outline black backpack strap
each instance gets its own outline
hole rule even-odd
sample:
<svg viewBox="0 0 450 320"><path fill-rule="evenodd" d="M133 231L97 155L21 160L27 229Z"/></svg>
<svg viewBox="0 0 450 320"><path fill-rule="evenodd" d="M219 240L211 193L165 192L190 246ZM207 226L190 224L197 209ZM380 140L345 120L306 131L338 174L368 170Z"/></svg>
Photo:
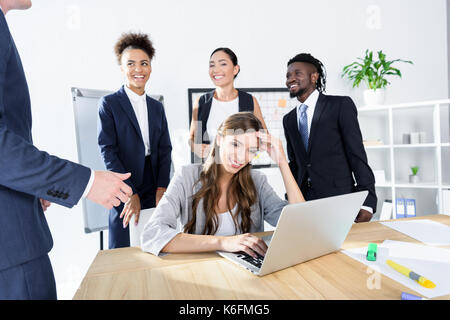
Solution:
<svg viewBox="0 0 450 320"><path fill-rule="evenodd" d="M201 96L199 100L198 113L197 121L200 121L202 130L201 129L202 134L202 137L197 139L199 142L197 143L202 143L209 144L210 142L206 132L207 126L207 121L209 117L211 109L213 97L214 95L214 90L213 90Z"/></svg>
<svg viewBox="0 0 450 320"><path fill-rule="evenodd" d="M241 90L238 90L239 102L239 112L245 112L245 111L249 112L253 112L254 110L254 104L253 97L252 95Z"/></svg>

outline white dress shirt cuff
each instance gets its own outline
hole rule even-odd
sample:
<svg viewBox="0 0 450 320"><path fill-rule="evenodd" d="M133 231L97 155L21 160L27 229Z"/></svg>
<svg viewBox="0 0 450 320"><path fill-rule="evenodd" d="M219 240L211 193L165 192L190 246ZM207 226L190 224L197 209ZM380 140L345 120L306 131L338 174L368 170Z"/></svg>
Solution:
<svg viewBox="0 0 450 320"><path fill-rule="evenodd" d="M363 206L360 208L368 211L373 214L373 209L371 207Z"/></svg>
<svg viewBox="0 0 450 320"><path fill-rule="evenodd" d="M85 190L82 196L82 198L88 197L87 196L89 192L92 187L94 181L95 173L91 168L91 173L90 178L87 185Z"/></svg>

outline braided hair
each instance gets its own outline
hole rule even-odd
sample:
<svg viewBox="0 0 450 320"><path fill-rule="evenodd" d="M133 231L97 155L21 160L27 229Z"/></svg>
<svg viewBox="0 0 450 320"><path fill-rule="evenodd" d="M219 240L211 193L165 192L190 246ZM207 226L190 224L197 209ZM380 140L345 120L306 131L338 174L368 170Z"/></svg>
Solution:
<svg viewBox="0 0 450 320"><path fill-rule="evenodd" d="M307 53L300 53L288 61L288 66L293 63L298 62L302 62L312 64L315 68L317 72L319 75L318 81L316 83L316 88L320 93L325 92L326 86L326 73L325 68L321 61L320 61L312 56L311 54Z"/></svg>

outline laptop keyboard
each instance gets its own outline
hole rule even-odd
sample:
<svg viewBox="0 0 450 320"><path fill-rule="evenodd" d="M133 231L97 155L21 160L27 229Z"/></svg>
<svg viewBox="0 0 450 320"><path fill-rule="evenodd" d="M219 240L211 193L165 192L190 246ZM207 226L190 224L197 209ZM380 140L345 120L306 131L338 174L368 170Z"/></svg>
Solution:
<svg viewBox="0 0 450 320"><path fill-rule="evenodd" d="M265 258L257 253L257 258L254 258L246 253L242 251L240 253L239 251L237 257L249 263L258 268L262 268L261 267L264 259Z"/></svg>

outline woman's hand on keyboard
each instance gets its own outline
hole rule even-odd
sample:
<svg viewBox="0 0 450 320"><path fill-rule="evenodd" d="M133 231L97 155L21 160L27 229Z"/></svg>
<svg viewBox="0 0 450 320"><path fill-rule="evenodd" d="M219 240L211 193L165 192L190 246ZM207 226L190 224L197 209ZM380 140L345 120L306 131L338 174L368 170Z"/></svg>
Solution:
<svg viewBox="0 0 450 320"><path fill-rule="evenodd" d="M262 256L264 256L268 248L266 244L262 239L248 233L234 236L221 237L221 250L229 252L237 252L242 251L255 258L257 258L257 253Z"/></svg>

